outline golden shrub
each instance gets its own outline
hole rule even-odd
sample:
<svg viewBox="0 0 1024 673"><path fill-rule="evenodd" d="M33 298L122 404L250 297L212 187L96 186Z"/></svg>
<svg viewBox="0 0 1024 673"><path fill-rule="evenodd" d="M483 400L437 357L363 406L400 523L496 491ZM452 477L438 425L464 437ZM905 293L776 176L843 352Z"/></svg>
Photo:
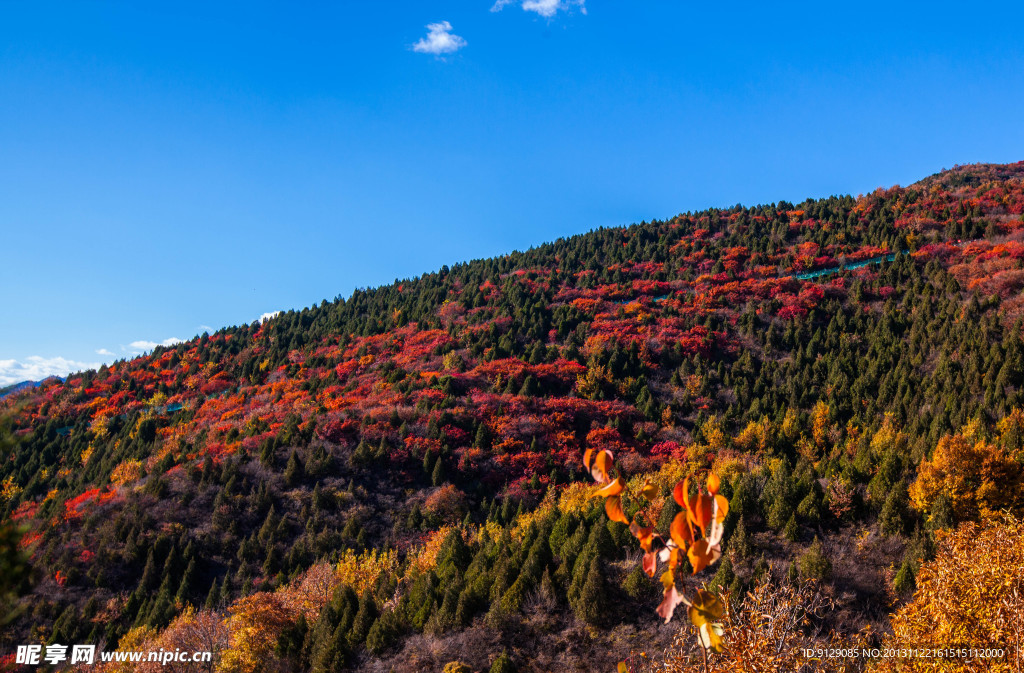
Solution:
<svg viewBox="0 0 1024 673"><path fill-rule="evenodd" d="M940 671L952 673L989 671L999 673L1024 670L1024 559L1024 522L1009 515L982 523L964 523L955 532L938 532L938 549L935 559L921 564L917 579L917 588L912 601L897 611L892 618L893 633L883 642L883 647L900 649L965 648L1006 650L1006 656L998 659L961 656L938 658L913 657L880 659L873 671L909 673Z"/></svg>
<svg viewBox="0 0 1024 673"><path fill-rule="evenodd" d="M224 673L263 673L277 668L278 661L275 650L279 634L292 625L297 617L283 596L276 593L259 592L233 602L229 610L230 615L226 621L228 647L223 649L218 669Z"/></svg>
<svg viewBox="0 0 1024 673"><path fill-rule="evenodd" d="M361 595L365 590L372 588L381 574L393 572L397 569L398 563L397 553L393 550L379 552L372 548L358 554L350 549L345 549L335 568L337 583L351 586L356 593Z"/></svg>
<svg viewBox="0 0 1024 673"><path fill-rule="evenodd" d="M142 465L140 460L130 460L119 463L113 470L110 477L111 482L120 485L124 485L136 481L142 477Z"/></svg>
<svg viewBox="0 0 1024 673"><path fill-rule="evenodd" d="M952 506L954 517L959 521L972 519L1006 508L1019 508L1024 506L1024 496L1021 492L1024 480L1024 469L1001 446L976 438L977 434L966 427L964 432L945 436L939 440L931 460L924 460L918 469L918 477L909 490L912 503L919 510L929 510L940 497L946 497Z"/></svg>

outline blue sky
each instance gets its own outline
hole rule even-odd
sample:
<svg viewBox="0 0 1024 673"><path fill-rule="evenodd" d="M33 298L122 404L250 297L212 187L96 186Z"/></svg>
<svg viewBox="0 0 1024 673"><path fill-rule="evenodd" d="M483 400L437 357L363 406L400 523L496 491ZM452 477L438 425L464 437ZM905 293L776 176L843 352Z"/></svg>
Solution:
<svg viewBox="0 0 1024 673"><path fill-rule="evenodd" d="M0 384L108 361L202 332L436 269L443 264L504 253L593 228L665 217L690 209L865 192L882 185L905 184L955 163L1024 160L1024 10L1020 2L928 3L712 3L576 0L265 3L99 3L0 3Z"/></svg>

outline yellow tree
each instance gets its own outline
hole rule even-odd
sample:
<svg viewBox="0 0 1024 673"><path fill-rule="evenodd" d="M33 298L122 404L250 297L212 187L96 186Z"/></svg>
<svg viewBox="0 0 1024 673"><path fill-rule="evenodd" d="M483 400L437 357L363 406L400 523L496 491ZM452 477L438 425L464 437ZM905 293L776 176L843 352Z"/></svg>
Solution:
<svg viewBox="0 0 1024 673"><path fill-rule="evenodd" d="M274 652L279 634L294 624L297 615L283 595L279 593L260 592L236 601L229 609L230 617L225 621L229 636L229 645L223 652L219 670L229 673L263 673L282 670L282 664Z"/></svg>
<svg viewBox="0 0 1024 673"><path fill-rule="evenodd" d="M1006 515L996 520L965 523L954 532L938 532L938 551L934 560L922 563L917 578L917 588L912 601L895 613L892 619L892 634L886 638L883 647L901 649L961 648L1004 650L1005 656L981 657L962 652L939 658L910 657L881 659L873 669L881 673L912 673L928 671L1009 673L1024 670L1024 521Z"/></svg>
<svg viewBox="0 0 1024 673"><path fill-rule="evenodd" d="M1021 491L1022 481L1022 467L1001 446L972 438L961 432L940 439L931 459L922 461L916 481L911 485L909 493L913 505L920 511L930 510L939 498L947 498L957 521L974 519L1005 508L1019 508L1023 504Z"/></svg>

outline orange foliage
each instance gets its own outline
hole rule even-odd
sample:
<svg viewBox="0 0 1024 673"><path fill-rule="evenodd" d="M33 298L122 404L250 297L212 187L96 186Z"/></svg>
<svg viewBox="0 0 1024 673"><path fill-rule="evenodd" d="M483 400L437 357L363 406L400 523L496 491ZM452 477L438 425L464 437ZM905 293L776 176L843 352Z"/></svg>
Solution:
<svg viewBox="0 0 1024 673"><path fill-rule="evenodd" d="M941 670L952 673L990 671L994 673L1020 671L1024 663L1024 521L1008 516L999 520L964 524L954 532L938 532L938 551L935 559L921 564L917 577L917 588L913 600L894 614L892 620L893 633L882 645L887 648L944 648L1005 649L1007 656L996 658L953 656L940 659L914 657L881 659L875 667L874 671L910 673Z"/></svg>
<svg viewBox="0 0 1024 673"><path fill-rule="evenodd" d="M686 604L689 621L696 630L697 638L705 650L722 651L723 645L721 620L723 607L717 596L700 589L691 601L677 590L676 573L685 551L695 574L721 559L721 542L724 531L723 523L728 512L728 500L718 493L721 483L716 473L708 473L704 491L698 486L694 495L690 494L689 477L677 483L673 490L673 498L684 511L676 515L666 538L649 525L653 518L650 512L643 509L630 521L622 506L622 494L627 487L614 464L612 451L588 449L583 456L584 467L601 487L592 493L592 497L603 497L609 519L629 526L629 531L639 542L644 552L641 562L644 572L651 577L656 575L658 563L667 563L667 568L659 578L663 588L663 599L655 612L668 623L679 605ZM640 489L641 496L649 505L658 500L658 487L648 479Z"/></svg>
<svg viewBox="0 0 1024 673"><path fill-rule="evenodd" d="M276 657L275 650L279 634L292 625L298 615L280 593L259 592L236 601L229 610L231 616L225 621L229 635L229 645L223 652L219 669L225 673L256 673L262 671L275 670Z"/></svg>
<svg viewBox="0 0 1024 673"><path fill-rule="evenodd" d="M197 612L192 606L187 606L184 611L171 622L150 644L147 649L152 650L162 649L168 652L210 652L212 657L210 662L191 662L185 663L175 662L165 665L156 661L138 663L134 669L134 673L197 673L210 670L218 670L221 654L229 646L229 632L226 623L215 613L204 610Z"/></svg>
<svg viewBox="0 0 1024 673"><path fill-rule="evenodd" d="M302 612L310 622L315 621L323 607L329 602L339 582L337 570L327 563L321 563L311 567L300 576L296 581L282 589L281 592L296 612Z"/></svg>
<svg viewBox="0 0 1024 673"><path fill-rule="evenodd" d="M1021 508L1024 504L1024 495L1021 491L1024 480L1022 466L1002 446L974 437L972 433L962 431L954 435L947 435L940 439L931 460L922 461L916 481L910 486L910 498L918 510L930 510L938 498L943 496L949 499L956 520L968 520L1006 508Z"/></svg>

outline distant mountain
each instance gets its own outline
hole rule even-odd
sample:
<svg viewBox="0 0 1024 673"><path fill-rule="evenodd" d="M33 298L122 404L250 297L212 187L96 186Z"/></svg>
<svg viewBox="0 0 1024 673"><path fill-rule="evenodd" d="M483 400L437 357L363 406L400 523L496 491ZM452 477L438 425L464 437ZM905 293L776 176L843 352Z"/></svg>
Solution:
<svg viewBox="0 0 1024 673"><path fill-rule="evenodd" d="M638 534L653 524L666 540L679 510L672 488L687 475L719 474L729 506L722 562L701 573L654 574L690 595L705 582L738 598L772 576L779 587L814 579L830 603L805 631L843 638L890 633L889 612L908 601L921 567L942 545L936 531L997 512L1024 511L1024 164L958 166L911 185L846 196L692 212L627 227L604 228L492 259L477 260L178 344L129 361L10 392L0 403L17 443L0 461L0 517L22 523L38 579L20 617L0 633L0 653L27 642L131 644L131 650L191 650L200 631L226 671L439 670L459 658L472 670L513 670L496 660L504 650L518 671L610 670L633 649L653 655L671 644L685 615L666 627L653 611L666 588L643 572ZM581 460L586 450L609 450L623 475L622 513L635 527L610 522Z"/></svg>
<svg viewBox="0 0 1024 673"><path fill-rule="evenodd" d="M53 376L41 381L24 381L16 383L0 388L0 399L27 389L35 388L43 383L54 379L58 381L62 381L64 380L60 377Z"/></svg>

